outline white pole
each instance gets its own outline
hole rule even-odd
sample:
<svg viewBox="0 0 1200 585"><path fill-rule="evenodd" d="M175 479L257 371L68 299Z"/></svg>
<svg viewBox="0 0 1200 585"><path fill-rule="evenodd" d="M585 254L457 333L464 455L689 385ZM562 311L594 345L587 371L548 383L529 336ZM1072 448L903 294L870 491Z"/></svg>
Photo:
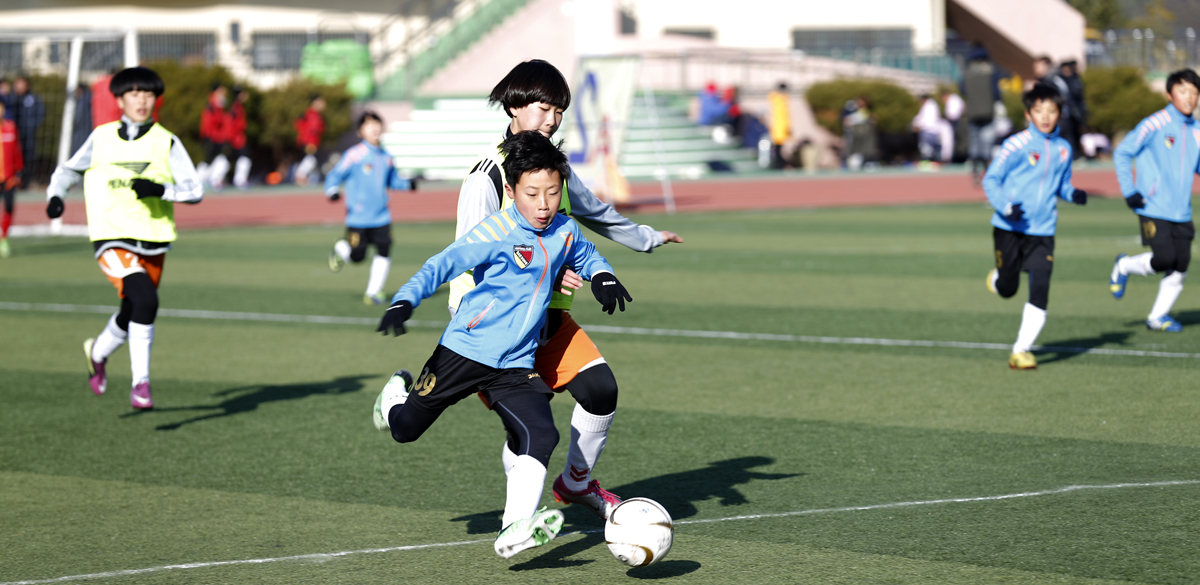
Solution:
<svg viewBox="0 0 1200 585"><path fill-rule="evenodd" d="M127 68L137 67L139 64L138 35L136 29L129 29L126 33L124 39L124 66Z"/></svg>
<svg viewBox="0 0 1200 585"><path fill-rule="evenodd" d="M74 116L76 105L75 91L79 83L79 73L84 37L77 36L72 39L70 47L68 73L66 91L66 98L64 106L58 157L58 164L63 164L69 159L72 153L71 148L73 130Z"/></svg>
<svg viewBox="0 0 1200 585"><path fill-rule="evenodd" d="M656 105L656 98L650 83L646 81L643 85L643 95L649 112L650 122L654 132L654 139L656 155L656 159L659 165L657 170L663 190L663 197L667 213L671 215L675 214L675 206L670 175L665 156Z"/></svg>

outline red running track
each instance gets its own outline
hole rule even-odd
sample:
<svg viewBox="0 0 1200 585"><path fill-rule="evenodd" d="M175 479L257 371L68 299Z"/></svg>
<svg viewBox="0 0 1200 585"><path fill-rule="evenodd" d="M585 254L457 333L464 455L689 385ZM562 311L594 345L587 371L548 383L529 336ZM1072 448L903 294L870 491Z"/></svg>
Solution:
<svg viewBox="0 0 1200 585"><path fill-rule="evenodd" d="M787 175L765 178L725 178L672 182L676 212L686 213L742 210L928 204L985 201L983 189L974 187L966 173L887 172L878 174L841 174L826 176ZM176 223L182 229L274 225L341 224L344 212L342 203L329 203L318 188L249 191L245 193L225 192L208 196L198 205L176 205ZM452 221L456 216L457 190L442 187L414 192L393 192L390 197L393 216L396 223L413 222ZM1087 169L1074 172L1073 184L1093 195L1115 196L1120 192L1112 169ZM621 209L645 213L665 212L660 182L634 184L632 190L635 204ZM17 225L45 224L45 205L40 198L33 202L32 193L23 193L18 199L14 220ZM85 224L86 218L82 197L68 198L63 221L68 224Z"/></svg>

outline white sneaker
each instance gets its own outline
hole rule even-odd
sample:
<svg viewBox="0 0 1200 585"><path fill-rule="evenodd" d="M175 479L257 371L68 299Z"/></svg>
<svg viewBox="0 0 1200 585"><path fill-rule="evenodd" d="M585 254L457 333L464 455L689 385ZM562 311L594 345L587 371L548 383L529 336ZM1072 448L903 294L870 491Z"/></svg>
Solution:
<svg viewBox="0 0 1200 585"><path fill-rule="evenodd" d="M406 370L402 369L394 373L378 396L373 409L373 418L374 426L380 431L388 431L390 427L387 416L391 409L396 405L405 403L409 394L409 389L413 383L412 374Z"/></svg>
<svg viewBox="0 0 1200 585"><path fill-rule="evenodd" d="M494 545L495 551L499 556L507 559L524 550L543 545L556 537L564 522L564 516L560 510L547 510L543 506L533 517L516 521L501 531Z"/></svg>

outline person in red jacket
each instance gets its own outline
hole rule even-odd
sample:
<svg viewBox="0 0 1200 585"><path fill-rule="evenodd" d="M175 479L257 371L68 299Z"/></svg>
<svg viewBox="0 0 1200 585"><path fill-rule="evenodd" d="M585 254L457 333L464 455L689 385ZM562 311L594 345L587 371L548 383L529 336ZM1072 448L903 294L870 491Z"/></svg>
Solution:
<svg viewBox="0 0 1200 585"><path fill-rule="evenodd" d="M294 124L297 135L297 145L304 151L305 155L297 167L295 174L296 183L302 185L308 184L318 167L317 155L325 129L325 122L322 114L326 104L324 99L319 95L313 95L310 101L310 105Z"/></svg>
<svg viewBox="0 0 1200 585"><path fill-rule="evenodd" d="M248 156L246 131L247 127L246 110L245 105L249 98L249 93L245 88L236 86L232 89L233 99L230 105L228 115L229 129L228 127L229 144L232 151L232 156L235 160L233 183L239 189L247 187L249 173L251 169L251 161Z"/></svg>
<svg viewBox="0 0 1200 585"><path fill-rule="evenodd" d="M207 104L201 115L199 132L204 152L204 160L196 167L202 181L216 189L223 187L225 176L229 169L229 162L223 151L229 142L230 122L229 113L226 109L228 91L223 85L218 83L213 88L209 96Z"/></svg>
<svg viewBox="0 0 1200 585"><path fill-rule="evenodd" d="M13 217L15 189L21 184L20 173L24 167L22 151L18 138L17 127L13 121L5 118L5 104L0 100L0 198L4 200L3 214L0 218L0 258L7 258L12 254L7 238Z"/></svg>

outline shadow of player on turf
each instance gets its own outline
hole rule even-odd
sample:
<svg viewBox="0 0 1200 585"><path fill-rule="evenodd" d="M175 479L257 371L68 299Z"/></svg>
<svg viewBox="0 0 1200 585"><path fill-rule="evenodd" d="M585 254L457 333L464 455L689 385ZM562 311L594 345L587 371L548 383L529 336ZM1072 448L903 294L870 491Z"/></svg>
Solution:
<svg viewBox="0 0 1200 585"><path fill-rule="evenodd" d="M1062 361L1084 355L1079 349L1092 349L1111 344L1119 346L1125 345L1132 336L1132 332L1125 331L1103 333L1098 336L1092 337L1058 340L1041 344L1041 349L1035 351L1038 355L1038 364L1042 365L1058 361Z"/></svg>
<svg viewBox="0 0 1200 585"><path fill-rule="evenodd" d="M340 377L326 382L283 385L256 385L233 388L212 394L217 397L231 396L216 405L203 405L180 407L156 408L150 411L138 411L125 414L121 417L137 416L147 412L157 413L170 412L216 411L178 422L160 425L155 429L165 431L176 430L185 425L213 419L254 411L261 405L266 403L300 399L315 395L333 395L357 392L364 388L363 380L379 377L375 375L361 375Z"/></svg>
<svg viewBox="0 0 1200 585"><path fill-rule="evenodd" d="M1182 311L1173 315L1180 324L1186 326L1191 325L1200 324L1200 311L1196 311Z"/></svg>

